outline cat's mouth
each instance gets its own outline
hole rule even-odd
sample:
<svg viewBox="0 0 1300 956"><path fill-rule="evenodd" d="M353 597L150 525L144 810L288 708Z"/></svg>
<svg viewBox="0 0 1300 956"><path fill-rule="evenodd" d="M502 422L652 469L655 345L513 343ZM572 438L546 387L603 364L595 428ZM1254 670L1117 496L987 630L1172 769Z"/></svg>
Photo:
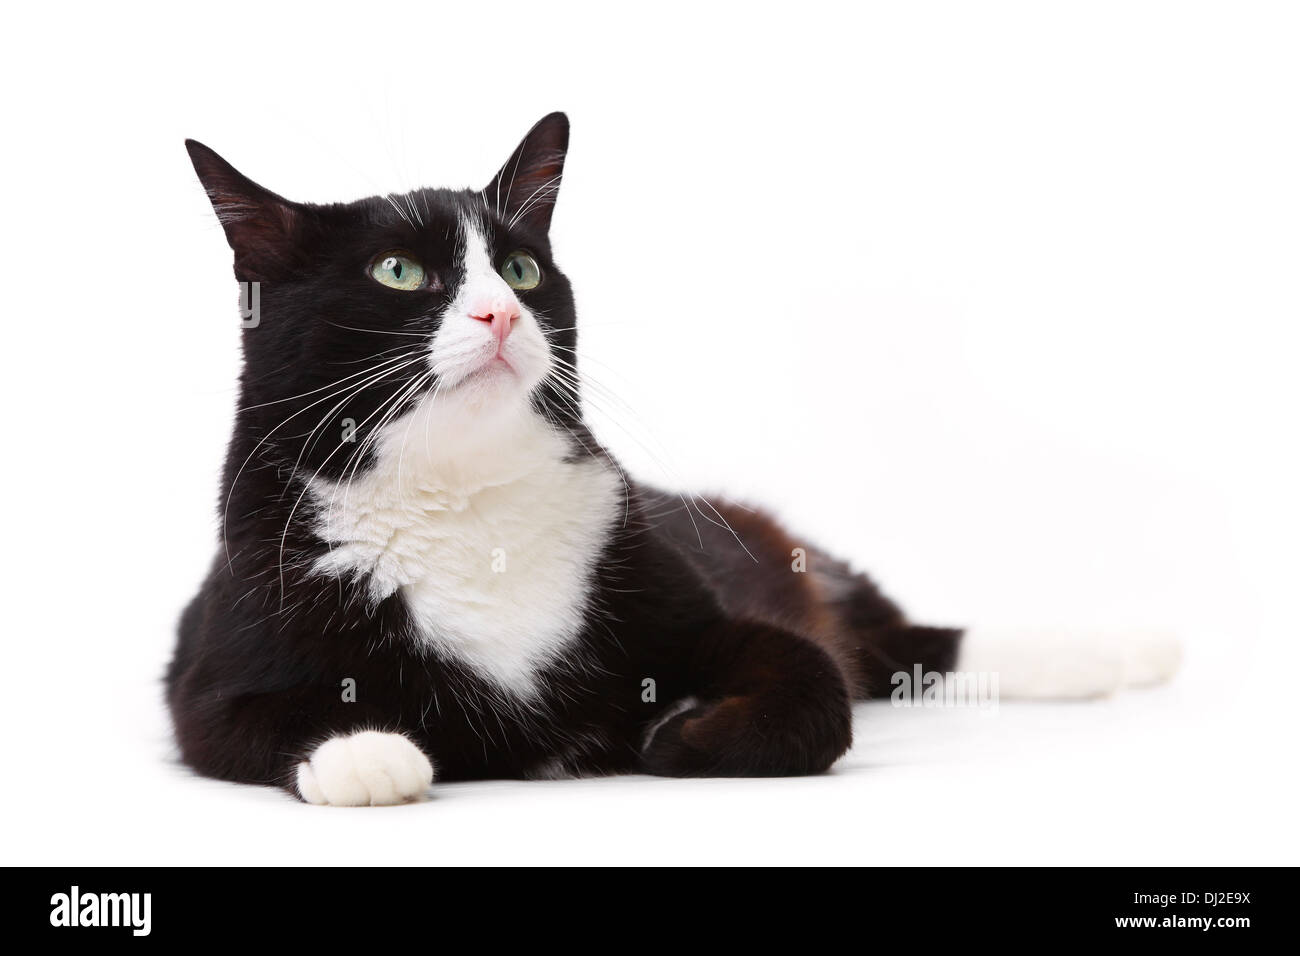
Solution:
<svg viewBox="0 0 1300 956"><path fill-rule="evenodd" d="M499 354L477 361L443 386L449 392L468 390L479 391L499 385L505 387L523 378L516 366L504 355Z"/></svg>
<svg viewBox="0 0 1300 956"><path fill-rule="evenodd" d="M509 375L518 378L518 371L508 358L499 352L496 355L482 362L474 368L466 375L464 380L496 375Z"/></svg>
<svg viewBox="0 0 1300 956"><path fill-rule="evenodd" d="M482 335L485 327L482 321L447 323L439 332L432 349L433 369L437 374L443 395L458 392L468 395L478 393L485 400L505 399L529 392L549 373L550 360L545 339L526 315L508 335Z"/></svg>

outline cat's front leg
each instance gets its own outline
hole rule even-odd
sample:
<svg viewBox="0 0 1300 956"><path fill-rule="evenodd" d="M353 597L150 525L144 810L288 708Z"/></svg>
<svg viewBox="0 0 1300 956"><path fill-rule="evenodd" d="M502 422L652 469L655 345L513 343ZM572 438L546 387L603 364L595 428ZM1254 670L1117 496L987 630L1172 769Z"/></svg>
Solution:
<svg viewBox="0 0 1300 956"><path fill-rule="evenodd" d="M693 663L700 692L668 706L658 720L646 727L641 756L642 768L649 773L670 776L782 776L818 773L828 768L851 744L851 702L841 672L826 653L810 641L789 632L754 622L730 621L703 634Z"/></svg>
<svg viewBox="0 0 1300 956"><path fill-rule="evenodd" d="M411 801L423 795L433 783L434 771L432 763L416 744L402 734L364 730L331 737L311 751L309 757L298 764L296 782L297 792L307 803L338 806L377 806L398 804Z"/></svg>
<svg viewBox="0 0 1300 956"><path fill-rule="evenodd" d="M169 695L182 757L195 770L210 776L243 783L278 786L308 803L344 806L387 805L415 800L429 788L434 776L433 764L427 752L428 741L402 731L401 716L388 707L341 701L333 688L305 682L294 688L243 694L205 680L197 663L176 678Z"/></svg>

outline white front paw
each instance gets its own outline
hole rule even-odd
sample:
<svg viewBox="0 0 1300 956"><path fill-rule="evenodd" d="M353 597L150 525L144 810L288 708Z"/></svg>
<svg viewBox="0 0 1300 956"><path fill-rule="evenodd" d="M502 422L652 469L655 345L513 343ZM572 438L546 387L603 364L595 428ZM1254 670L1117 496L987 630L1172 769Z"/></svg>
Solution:
<svg viewBox="0 0 1300 956"><path fill-rule="evenodd" d="M375 806L399 804L420 797L432 784L433 768L429 758L406 737L400 734L371 731L333 737L317 748L308 760L299 764L297 772L297 788L303 799L310 803L340 806Z"/></svg>

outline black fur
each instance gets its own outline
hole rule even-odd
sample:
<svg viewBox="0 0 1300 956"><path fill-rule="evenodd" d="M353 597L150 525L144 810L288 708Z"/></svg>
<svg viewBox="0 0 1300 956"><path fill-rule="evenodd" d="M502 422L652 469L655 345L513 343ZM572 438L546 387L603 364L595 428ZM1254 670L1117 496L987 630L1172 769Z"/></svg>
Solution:
<svg viewBox="0 0 1300 956"><path fill-rule="evenodd" d="M295 767L329 736L365 727L403 732L435 761L439 779L528 776L557 762L574 775L639 771L667 775L781 775L826 770L851 744L850 699L880 686L893 669L951 667L959 632L911 627L869 581L811 549L807 574L791 572L791 539L766 516L717 504L756 558L750 559L718 521L691 521L679 499L631 485L626 520L613 530L596 565L590 613L573 652L541 674L542 699L524 706L461 665L420 648L410 637L414 624L400 593L373 604L360 583L312 574L308 569L325 548L299 504L303 472L339 479L351 465L356 446L339 444L336 422L345 417L364 423L410 376L399 369L375 379L337 408L330 384L420 334L431 334L458 282L454 230L459 212L488 205L491 248L498 258L522 246L536 255L546 279L521 297L549 328L551 342L576 349L576 317L569 283L550 256L550 202L536 203L509 227L524 198L560 175L568 139L567 119L554 113L537 125L482 194L438 189L325 207L289 202L251 183L204 145L186 143L196 170L226 228L238 280L260 282L260 322L245 332L238 412L222 482L222 543L206 581L181 618L178 646L167 674L167 694L183 758L201 774L293 790ZM430 288L411 294L381 287L366 274L372 256L388 247L409 250L438 276ZM605 455L569 402L547 385L534 396L537 411L574 436L573 455ZM646 733L669 706L688 697L698 702L659 726L646 747ZM513 200L494 214L502 176L514 176ZM342 701L342 679L356 680L357 701ZM655 681L655 701L642 699L646 678Z"/></svg>

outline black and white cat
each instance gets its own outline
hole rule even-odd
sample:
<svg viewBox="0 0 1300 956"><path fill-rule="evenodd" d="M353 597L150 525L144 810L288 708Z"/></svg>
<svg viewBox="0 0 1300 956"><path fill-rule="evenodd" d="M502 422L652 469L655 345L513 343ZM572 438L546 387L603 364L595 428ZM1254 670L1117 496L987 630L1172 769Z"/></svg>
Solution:
<svg viewBox="0 0 1300 956"><path fill-rule="evenodd" d="M332 206L290 202L249 181L209 149L191 140L186 147L227 235L247 303L239 407L224 474L220 508L224 543L200 592L185 611L166 687L181 754L196 771L227 780L279 786L313 804L378 805L416 799L437 779L529 778L634 772L681 776L808 774L826 770L851 744L851 700L888 690L897 671L949 672L958 666L960 630L915 625L865 577L792 537L766 515L719 501L685 500L629 481L583 423L576 363L576 317L570 285L551 256L548 231L568 145L568 121L558 112L538 122L482 192L432 189ZM1174 658L1164 644L1140 644L1138 655L1075 642L1072 651L970 660L1002 670L1004 691L1027 696L1088 696L1167 674Z"/></svg>

